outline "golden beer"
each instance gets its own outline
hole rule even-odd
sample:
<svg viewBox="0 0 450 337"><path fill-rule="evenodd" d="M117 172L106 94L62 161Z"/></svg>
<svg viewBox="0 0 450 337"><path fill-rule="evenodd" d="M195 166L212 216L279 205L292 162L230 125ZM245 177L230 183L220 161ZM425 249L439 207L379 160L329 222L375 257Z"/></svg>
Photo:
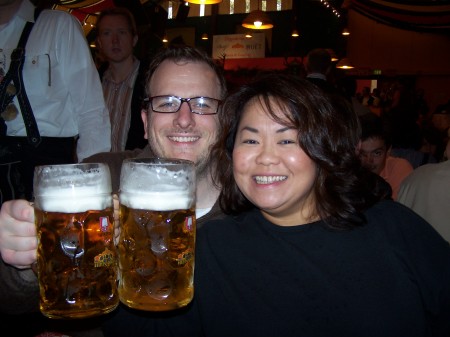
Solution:
<svg viewBox="0 0 450 337"><path fill-rule="evenodd" d="M98 180L87 186L78 186L76 182L73 186L60 185L64 177L53 185L49 182L52 178L42 178L39 174L35 174L35 179L41 179L42 184L49 184L42 187L39 182L35 181L35 220L38 237L37 263L40 292L40 310L46 316L52 318L81 318L105 314L116 308L119 302L117 287L117 254L113 238L114 229L112 200L110 192L110 185L103 186L102 180Z"/></svg>
<svg viewBox="0 0 450 337"><path fill-rule="evenodd" d="M192 300L194 291L193 284L195 232L195 213L193 209L187 210L157 211L134 209L121 204L120 213L122 227L121 236L118 247L119 251L120 278L119 285L120 300L128 306L137 309L156 311L162 311L174 309L185 306Z"/></svg>
<svg viewBox="0 0 450 337"><path fill-rule="evenodd" d="M192 300L194 292L193 278L194 274L196 221L195 216L195 171L193 163L185 160L165 159L146 159L125 160L122 166L119 197L120 201L120 235L118 244L119 262L119 291L120 301L131 308L152 311L164 311L176 309L185 306Z"/></svg>

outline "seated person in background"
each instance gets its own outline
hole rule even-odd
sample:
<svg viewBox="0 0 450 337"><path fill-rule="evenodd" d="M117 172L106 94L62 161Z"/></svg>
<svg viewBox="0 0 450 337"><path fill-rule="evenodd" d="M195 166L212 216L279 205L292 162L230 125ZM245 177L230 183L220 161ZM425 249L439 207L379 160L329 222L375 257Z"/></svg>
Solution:
<svg viewBox="0 0 450 337"><path fill-rule="evenodd" d="M397 200L401 203L411 208L425 219L450 243L450 160L447 160L440 163L424 165L414 170L401 184ZM444 156L450 158L450 131L449 131L446 149Z"/></svg>
<svg viewBox="0 0 450 337"><path fill-rule="evenodd" d="M380 201L380 196L363 184L360 175L363 171L355 151L359 141L359 130L356 115L350 110L336 109L318 88L295 76L277 73L264 76L228 97L224 105L219 140L211 155L217 159L216 178L222 189L219 199L221 206L229 216L209 222L197 232L194 301L181 313L153 313L120 308L104 323L104 337L118 336L251 337L343 336L348 337L399 337L450 336L450 246L432 227L410 209L392 201Z"/></svg>
<svg viewBox="0 0 450 337"><path fill-rule="evenodd" d="M380 90L377 88L373 88L371 96L369 100L369 102L372 104L369 104L369 108L371 111L373 113L379 116L381 116L382 109L381 108Z"/></svg>
<svg viewBox="0 0 450 337"><path fill-rule="evenodd" d="M436 163L447 159L445 157L447 134L447 130L439 130L430 125L422 127L422 143L419 151L424 154L424 160L423 164L432 163Z"/></svg>
<svg viewBox="0 0 450 337"><path fill-rule="evenodd" d="M413 167L406 159L394 157L390 155L391 146L390 137L385 129L383 125L382 119L374 114L360 116L361 126L362 130L360 147L359 152L359 157L363 166L382 177L391 185L392 191L392 197L395 201L402 181L413 171Z"/></svg>
<svg viewBox="0 0 450 337"><path fill-rule="evenodd" d="M346 76L339 79L337 83L338 91L342 93L342 94L350 103L352 108L358 116L366 115L371 113L371 110L366 106L362 105L360 101L357 97L357 83L355 78Z"/></svg>
<svg viewBox="0 0 450 337"><path fill-rule="evenodd" d="M363 86L362 92L361 103L365 106L371 106L373 102L373 99L370 92L370 87L365 86L364 88Z"/></svg>
<svg viewBox="0 0 450 337"><path fill-rule="evenodd" d="M380 95L380 90L377 88L373 88L371 96L371 105L375 107L379 107L381 102Z"/></svg>
<svg viewBox="0 0 450 337"><path fill-rule="evenodd" d="M436 163L437 161L432 152L423 152L421 149L425 142L425 129L421 129L415 122L405 122L392 127L393 131L392 134L391 155L394 157L403 158L407 160L413 167L415 169L420 166L429 163ZM433 130L434 138L439 135L438 130ZM432 140L433 138L427 136L427 139ZM437 140L433 141L437 143Z"/></svg>

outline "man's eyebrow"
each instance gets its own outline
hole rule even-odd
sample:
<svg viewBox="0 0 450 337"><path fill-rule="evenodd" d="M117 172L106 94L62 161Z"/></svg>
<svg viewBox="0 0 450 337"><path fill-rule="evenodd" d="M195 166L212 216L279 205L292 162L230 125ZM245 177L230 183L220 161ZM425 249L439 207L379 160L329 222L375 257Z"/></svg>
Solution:
<svg viewBox="0 0 450 337"><path fill-rule="evenodd" d="M375 152L378 151L382 150L383 152L385 149L385 147L383 147L385 146L379 147L372 150L367 150L369 151L361 149L360 152L367 153Z"/></svg>

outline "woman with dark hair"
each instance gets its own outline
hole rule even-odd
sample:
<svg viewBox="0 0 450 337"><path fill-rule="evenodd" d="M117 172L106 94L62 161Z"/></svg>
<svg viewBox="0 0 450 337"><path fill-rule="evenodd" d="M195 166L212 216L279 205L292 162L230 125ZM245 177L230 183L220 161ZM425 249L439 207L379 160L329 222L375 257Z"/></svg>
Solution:
<svg viewBox="0 0 450 337"><path fill-rule="evenodd" d="M408 208L389 200L374 190L368 180L376 176L368 174L361 166L356 153L360 134L357 116L352 111L334 107L324 93L307 81L283 74L266 74L227 98L221 114L222 135L212 153L218 159L216 180L222 187L220 202L228 217L212 221L198 231L196 258L194 301L177 314L159 315L121 310L105 325L105 335L192 336L263 337L284 336L407 337L450 336L450 246L432 227Z"/></svg>
<svg viewBox="0 0 450 337"><path fill-rule="evenodd" d="M315 180L310 192L315 201L311 219L316 218L324 219L331 228L346 228L359 225L364 222L361 211L372 205L377 200L381 199L385 196L374 194L374 188L367 180L369 175L366 170L361 168L359 161L355 154L360 138L359 122L351 109L343 105L332 105L328 97L304 82L290 77L277 74L269 74L249 86L242 89L227 100L223 108L225 112L221 121L222 128L222 139L216 146L214 155L218 158L217 179L222 187L221 205L226 213L239 213L255 207L254 203L245 196L235 180L231 159L236 146L238 129L243 115L257 106L274 122L284 126L296 134L295 145L298 150L302 149L308 158L314 162L316 171ZM364 176L365 183L361 184L360 176Z"/></svg>

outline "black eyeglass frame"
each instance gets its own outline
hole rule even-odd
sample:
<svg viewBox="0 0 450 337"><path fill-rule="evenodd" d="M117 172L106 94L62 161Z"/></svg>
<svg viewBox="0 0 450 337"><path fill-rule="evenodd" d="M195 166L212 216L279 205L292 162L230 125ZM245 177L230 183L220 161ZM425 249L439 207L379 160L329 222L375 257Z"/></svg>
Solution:
<svg viewBox="0 0 450 337"><path fill-rule="evenodd" d="M200 96L188 98L184 98L172 95L158 95L160 96L156 96L148 97L143 100L145 109L149 110L148 109L150 105L153 112L167 114L174 113L178 112L181 108L182 104L185 102L187 103L191 112L200 115L214 115L218 113L220 105L222 104L222 100L204 96ZM162 98L160 97L174 98L178 99L180 102L180 104L177 110L173 111L160 111L154 110L153 104L152 103L153 99L158 98ZM196 111L193 110L191 106L190 101L194 99L205 99L212 100L216 102L217 102L217 107L215 112L213 113L203 113Z"/></svg>

